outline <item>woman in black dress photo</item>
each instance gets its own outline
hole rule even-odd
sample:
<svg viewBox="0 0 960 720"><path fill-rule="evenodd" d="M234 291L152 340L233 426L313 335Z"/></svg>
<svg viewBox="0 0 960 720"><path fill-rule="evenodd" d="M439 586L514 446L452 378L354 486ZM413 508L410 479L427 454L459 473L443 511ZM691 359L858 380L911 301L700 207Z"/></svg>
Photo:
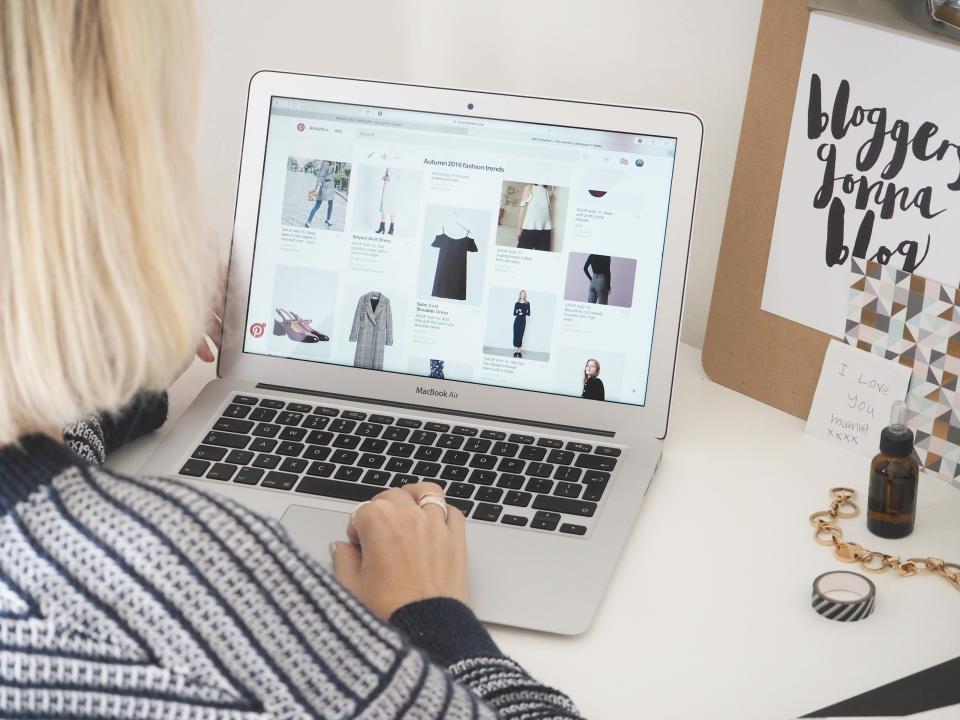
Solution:
<svg viewBox="0 0 960 720"><path fill-rule="evenodd" d="M600 367L597 360L592 358L587 361L584 369L582 398L602 401L605 400L604 386L599 377Z"/></svg>
<svg viewBox="0 0 960 720"><path fill-rule="evenodd" d="M514 316L513 333L514 357L522 358L522 345L526 324L526 318L530 316L530 305L525 290L521 290L517 301L514 306L513 314Z"/></svg>

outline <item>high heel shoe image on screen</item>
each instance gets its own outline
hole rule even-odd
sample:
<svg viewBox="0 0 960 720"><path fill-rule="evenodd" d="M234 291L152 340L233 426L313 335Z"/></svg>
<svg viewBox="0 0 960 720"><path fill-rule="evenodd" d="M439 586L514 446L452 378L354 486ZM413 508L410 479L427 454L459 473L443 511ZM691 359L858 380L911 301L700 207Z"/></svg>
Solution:
<svg viewBox="0 0 960 720"><path fill-rule="evenodd" d="M299 324L304 329L316 337L318 341L323 342L329 341L330 338L326 335L319 332L310 325L311 320L306 320L297 314L291 311L288 311L293 318L295 322Z"/></svg>
<svg viewBox="0 0 960 720"><path fill-rule="evenodd" d="M300 322L296 319L287 311L277 308L276 310L278 314L283 320L281 327L288 338L297 342L312 343L319 342L319 338L302 326ZM277 334L277 322L275 319L274 333Z"/></svg>

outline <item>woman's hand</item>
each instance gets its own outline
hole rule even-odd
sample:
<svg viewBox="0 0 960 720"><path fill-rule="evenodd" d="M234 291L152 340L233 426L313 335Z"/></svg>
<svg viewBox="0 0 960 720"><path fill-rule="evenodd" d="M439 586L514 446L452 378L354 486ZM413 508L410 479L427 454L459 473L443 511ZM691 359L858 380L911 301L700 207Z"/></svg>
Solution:
<svg viewBox="0 0 960 720"><path fill-rule="evenodd" d="M219 354L221 343L222 323L221 319L215 312L211 311L204 337L200 339L196 352L196 356L204 362L210 363L215 361L216 357L209 347L211 342Z"/></svg>
<svg viewBox="0 0 960 720"><path fill-rule="evenodd" d="M331 547L336 578L378 617L386 620L399 608L412 602L435 597L450 597L465 603L467 599L467 559L464 515L457 509L449 505L446 521L439 506L432 504L417 505L419 500L429 493L443 498L443 490L436 484L425 482L386 490L358 508L348 524L347 533L350 543L336 542Z"/></svg>

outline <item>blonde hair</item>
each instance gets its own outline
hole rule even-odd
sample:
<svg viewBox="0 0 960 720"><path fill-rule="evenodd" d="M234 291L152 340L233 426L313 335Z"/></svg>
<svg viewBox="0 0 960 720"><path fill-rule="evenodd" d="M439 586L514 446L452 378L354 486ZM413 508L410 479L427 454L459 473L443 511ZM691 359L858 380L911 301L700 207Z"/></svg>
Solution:
<svg viewBox="0 0 960 720"><path fill-rule="evenodd" d="M215 285L216 248L202 239L192 156L199 53L195 12L189 0L0 0L0 346L0 445L29 432L55 429L91 410L116 410L139 389L162 389L191 357L204 330Z"/></svg>

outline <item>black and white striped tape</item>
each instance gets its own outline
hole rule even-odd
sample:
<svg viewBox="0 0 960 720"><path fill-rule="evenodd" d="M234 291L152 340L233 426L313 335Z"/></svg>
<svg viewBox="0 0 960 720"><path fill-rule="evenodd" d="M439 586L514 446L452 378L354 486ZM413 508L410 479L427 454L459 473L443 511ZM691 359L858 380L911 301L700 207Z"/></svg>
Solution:
<svg viewBox="0 0 960 720"><path fill-rule="evenodd" d="M849 622L866 618L873 612L875 597L875 586L869 579L857 573L846 571L831 571L820 575L813 581L812 606L821 615L830 619Z"/></svg>

